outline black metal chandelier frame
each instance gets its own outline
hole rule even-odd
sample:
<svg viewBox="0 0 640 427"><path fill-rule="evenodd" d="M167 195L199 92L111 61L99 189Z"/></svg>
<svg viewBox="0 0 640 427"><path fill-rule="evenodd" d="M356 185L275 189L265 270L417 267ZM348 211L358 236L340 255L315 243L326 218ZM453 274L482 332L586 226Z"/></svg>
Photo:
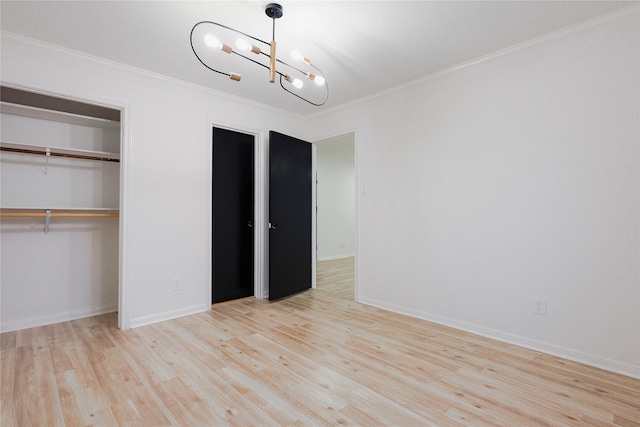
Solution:
<svg viewBox="0 0 640 427"><path fill-rule="evenodd" d="M279 76L279 83L283 90L306 102L315 106L321 106L325 104L329 95L328 85L321 70L308 59L304 57L300 57L301 62L312 69L314 73L302 71L302 69L276 58L275 26L275 20L283 16L283 11L282 6L276 3L270 3L265 8L265 14L272 19L272 41L268 42L243 32L219 23L212 21L205 20L197 23L193 26L190 35L190 42L192 50L198 61L208 69L222 75L227 75L231 80L240 81L241 77L239 74L217 70L205 62L198 53L194 44L194 33L199 26L204 25L213 25L236 33L257 42L268 46L270 50L268 54L258 47L254 45L250 45L250 52L269 58L269 65L265 64L242 53L221 42L216 47L229 54L234 54L269 70L270 74L269 82L274 82L276 74ZM293 91L285 86L284 81L293 84L295 80L300 80L288 74L282 72L277 69L277 64L281 64L298 73L305 78L309 80L314 80L325 88L324 99L319 102L315 102Z"/></svg>

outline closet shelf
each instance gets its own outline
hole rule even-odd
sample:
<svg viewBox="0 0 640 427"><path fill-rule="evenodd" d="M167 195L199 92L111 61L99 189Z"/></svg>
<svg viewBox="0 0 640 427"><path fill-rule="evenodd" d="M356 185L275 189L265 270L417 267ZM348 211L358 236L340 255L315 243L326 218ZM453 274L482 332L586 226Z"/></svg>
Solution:
<svg viewBox="0 0 640 427"><path fill-rule="evenodd" d="M48 147L39 145L21 144L5 142L0 142L0 151L41 155L47 155L60 157L106 161L113 162L120 162L120 155L116 153L76 149Z"/></svg>
<svg viewBox="0 0 640 427"><path fill-rule="evenodd" d="M119 209L92 208L88 209L76 209L72 208L66 209L53 209L31 208L0 208L0 217L31 217L44 218L44 232L48 234L50 227L50 222L52 217L81 217L85 218L94 217L119 217Z"/></svg>

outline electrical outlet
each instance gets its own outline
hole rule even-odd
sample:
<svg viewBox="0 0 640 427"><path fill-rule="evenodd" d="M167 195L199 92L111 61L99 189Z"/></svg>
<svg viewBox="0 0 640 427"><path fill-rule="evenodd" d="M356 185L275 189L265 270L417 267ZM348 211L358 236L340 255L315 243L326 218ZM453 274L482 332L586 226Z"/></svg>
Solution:
<svg viewBox="0 0 640 427"><path fill-rule="evenodd" d="M546 316L547 308L547 300L544 298L535 298L535 304L533 313L539 315Z"/></svg>
<svg viewBox="0 0 640 427"><path fill-rule="evenodd" d="M173 278L172 286L172 290L174 291L177 291L182 290L182 283L181 279L176 277L177 278Z"/></svg>

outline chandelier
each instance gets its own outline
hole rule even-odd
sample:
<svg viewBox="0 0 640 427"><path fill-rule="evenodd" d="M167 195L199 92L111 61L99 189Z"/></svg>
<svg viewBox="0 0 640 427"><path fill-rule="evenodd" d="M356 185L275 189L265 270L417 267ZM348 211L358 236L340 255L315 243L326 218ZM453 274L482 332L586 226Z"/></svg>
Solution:
<svg viewBox="0 0 640 427"><path fill-rule="evenodd" d="M282 89L304 101L316 106L324 105L328 98L328 86L322 72L307 58L297 51L293 51L292 56L295 66L276 57L275 20L283 16L283 9L281 5L276 3L270 3L265 8L266 15L272 19L272 41L268 42L224 25L210 21L202 21L195 24L191 30L190 39L191 47L196 57L206 68L219 74L228 76L232 80L240 82L242 76L234 72L221 70L222 62L234 63L225 59L219 55L230 55L234 58L242 58L268 70L269 82L273 83L278 80ZM221 41L221 34L230 38L237 38L235 42L235 49ZM262 45L266 46L268 53L260 49Z"/></svg>

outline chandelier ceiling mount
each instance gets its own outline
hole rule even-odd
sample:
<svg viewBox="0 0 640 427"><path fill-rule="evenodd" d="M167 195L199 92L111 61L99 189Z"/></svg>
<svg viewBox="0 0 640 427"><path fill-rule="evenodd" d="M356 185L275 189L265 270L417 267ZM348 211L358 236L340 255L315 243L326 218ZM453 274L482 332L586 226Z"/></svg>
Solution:
<svg viewBox="0 0 640 427"><path fill-rule="evenodd" d="M265 14L270 18L274 19L278 19L282 17L283 15L283 9L281 5L277 3L271 3L266 5L265 10Z"/></svg>

